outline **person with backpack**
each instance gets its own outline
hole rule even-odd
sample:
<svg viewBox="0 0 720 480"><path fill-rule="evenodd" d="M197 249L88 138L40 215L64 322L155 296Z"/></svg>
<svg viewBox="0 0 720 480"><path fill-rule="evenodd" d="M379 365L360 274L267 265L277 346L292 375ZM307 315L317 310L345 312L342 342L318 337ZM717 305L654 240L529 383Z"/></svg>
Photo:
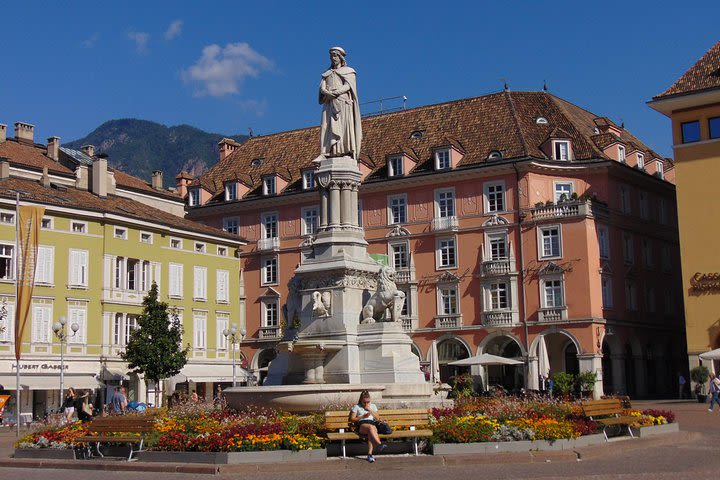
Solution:
<svg viewBox="0 0 720 480"><path fill-rule="evenodd" d="M718 404L720 408L720 398L719 400L720 392L720 372L718 372L715 377L711 377L710 382L710 393L711 397L708 411L712 413L714 410L714 404Z"/></svg>

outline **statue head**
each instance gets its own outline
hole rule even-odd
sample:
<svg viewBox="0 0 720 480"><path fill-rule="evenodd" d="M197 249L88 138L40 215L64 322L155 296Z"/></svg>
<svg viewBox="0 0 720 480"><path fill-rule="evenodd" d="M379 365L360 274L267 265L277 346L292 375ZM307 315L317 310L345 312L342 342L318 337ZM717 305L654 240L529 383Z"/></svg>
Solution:
<svg viewBox="0 0 720 480"><path fill-rule="evenodd" d="M330 69L333 69L341 67L346 66L345 58L346 54L345 50L341 47L333 47L329 50L330 58L331 62Z"/></svg>

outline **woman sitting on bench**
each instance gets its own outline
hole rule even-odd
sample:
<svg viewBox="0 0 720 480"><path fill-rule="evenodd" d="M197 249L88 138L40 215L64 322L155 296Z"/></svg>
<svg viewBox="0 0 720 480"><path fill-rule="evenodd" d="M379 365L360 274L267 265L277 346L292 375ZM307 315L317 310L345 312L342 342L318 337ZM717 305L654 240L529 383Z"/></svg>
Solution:
<svg viewBox="0 0 720 480"><path fill-rule="evenodd" d="M370 401L370 395L368 391L364 389L361 393L357 404L352 407L349 417L350 421L356 426L356 430L359 436L367 438L368 446L368 452L367 461L371 463L375 461L372 453L375 447L380 454L386 445L382 444L377 431L376 422L381 420L377 406Z"/></svg>

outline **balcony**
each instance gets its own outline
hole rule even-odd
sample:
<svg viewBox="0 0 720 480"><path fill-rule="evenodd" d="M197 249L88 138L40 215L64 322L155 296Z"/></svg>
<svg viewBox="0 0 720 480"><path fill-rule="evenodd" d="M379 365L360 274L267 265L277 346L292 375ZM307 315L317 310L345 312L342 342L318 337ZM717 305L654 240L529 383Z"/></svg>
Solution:
<svg viewBox="0 0 720 480"><path fill-rule="evenodd" d="M482 322L484 327L513 327L519 325L519 321L517 321L517 315L510 311L492 311L482 313Z"/></svg>
<svg viewBox="0 0 720 480"><path fill-rule="evenodd" d="M547 323L562 322L567 320L567 306L560 306L558 307L553 307L541 308L538 312L538 321L542 323Z"/></svg>
<svg viewBox="0 0 720 480"><path fill-rule="evenodd" d="M588 200L576 200L573 201L535 207L530 209L531 218L535 221L574 217L606 217L608 214L607 206L598 201Z"/></svg>
<svg viewBox="0 0 720 480"><path fill-rule="evenodd" d="M269 340L280 339L281 331L280 327L259 327L259 339L264 340Z"/></svg>
<svg viewBox="0 0 720 480"><path fill-rule="evenodd" d="M488 260L483 262L481 266L481 273L483 276L500 275L508 275L511 271L511 261L508 259L499 259L497 260Z"/></svg>
<svg viewBox="0 0 720 480"><path fill-rule="evenodd" d="M435 329L458 329L462 327L462 316L457 314L453 315L443 315L435 317Z"/></svg>
<svg viewBox="0 0 720 480"><path fill-rule="evenodd" d="M272 237L268 238L262 238L258 240L257 245L257 250L263 252L274 251L279 251L280 245L279 237Z"/></svg>
<svg viewBox="0 0 720 480"><path fill-rule="evenodd" d="M450 216L444 217L433 218L431 225L431 230L435 232L452 231L457 231L459 223L457 216Z"/></svg>
<svg viewBox="0 0 720 480"><path fill-rule="evenodd" d="M402 328L404 332L412 332L415 328L413 324L414 322L412 318L403 316L404 317L401 317Z"/></svg>
<svg viewBox="0 0 720 480"><path fill-rule="evenodd" d="M395 274L395 280L396 284L407 284L412 282L413 278L412 272L408 269L398 269Z"/></svg>

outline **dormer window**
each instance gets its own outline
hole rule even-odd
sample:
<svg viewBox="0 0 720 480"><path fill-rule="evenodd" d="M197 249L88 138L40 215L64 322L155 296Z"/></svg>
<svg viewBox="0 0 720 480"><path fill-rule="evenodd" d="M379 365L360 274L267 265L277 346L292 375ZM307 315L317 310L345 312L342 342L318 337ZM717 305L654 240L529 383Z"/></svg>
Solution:
<svg viewBox="0 0 720 480"><path fill-rule="evenodd" d="M620 145L619 147L618 145L618 161L622 163L626 163L626 151L625 147Z"/></svg>
<svg viewBox="0 0 720 480"><path fill-rule="evenodd" d="M638 153L637 156L637 168L642 170L645 166L644 159L644 155L640 153Z"/></svg>
<svg viewBox="0 0 720 480"><path fill-rule="evenodd" d="M310 190L315 188L314 170L307 170L303 171L303 190Z"/></svg>
<svg viewBox="0 0 720 480"><path fill-rule="evenodd" d="M188 202L189 206L196 206L200 205L200 189L198 188L192 188L188 190Z"/></svg>
<svg viewBox="0 0 720 480"><path fill-rule="evenodd" d="M490 152L488 156L488 160L492 161L497 160L499 160L503 158L503 153L497 150L494 150Z"/></svg>
<svg viewBox="0 0 720 480"><path fill-rule="evenodd" d="M267 196L271 196L276 194L276 181L275 176L263 177L263 195Z"/></svg>
<svg viewBox="0 0 720 480"><path fill-rule="evenodd" d="M547 119L544 117L537 117L536 120L536 124L541 125L546 125L549 123Z"/></svg>
<svg viewBox="0 0 720 480"><path fill-rule="evenodd" d="M558 140L553 142L553 147L554 159L557 160L567 161L570 160L570 142L565 140Z"/></svg>
<svg viewBox="0 0 720 480"><path fill-rule="evenodd" d="M664 165L663 161L659 160L657 161L656 162L656 176L661 179L664 179Z"/></svg>
<svg viewBox="0 0 720 480"><path fill-rule="evenodd" d="M225 184L225 201L230 201L237 200L237 183L235 182L229 182Z"/></svg>
<svg viewBox="0 0 720 480"><path fill-rule="evenodd" d="M395 177L404 175L403 164L403 157L400 155L396 156L389 157L388 164L388 177Z"/></svg>
<svg viewBox="0 0 720 480"><path fill-rule="evenodd" d="M451 169L451 165L450 148L443 149L436 150L435 155L435 169L440 170Z"/></svg>

